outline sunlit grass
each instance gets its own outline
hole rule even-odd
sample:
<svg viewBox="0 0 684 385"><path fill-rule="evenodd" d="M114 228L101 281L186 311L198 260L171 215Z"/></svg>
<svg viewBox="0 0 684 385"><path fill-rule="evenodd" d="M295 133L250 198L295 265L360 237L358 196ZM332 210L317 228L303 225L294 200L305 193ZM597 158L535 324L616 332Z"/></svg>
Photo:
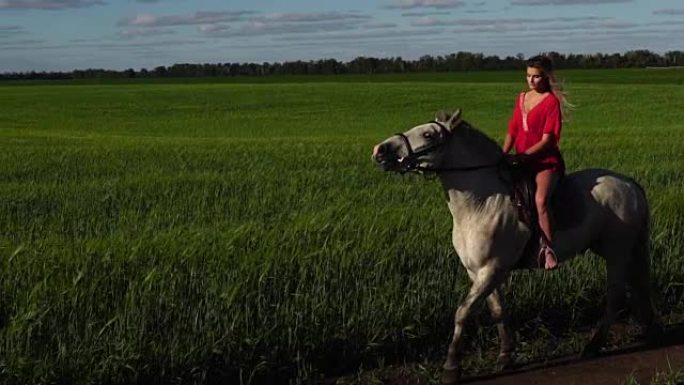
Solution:
<svg viewBox="0 0 684 385"><path fill-rule="evenodd" d="M521 82L443 82L436 76L434 81L326 82L259 84L150 84L2 87L0 125L0 353L0 378L7 382L132 382L155 378L186 382L220 379L283 380L353 372L361 365L443 356L455 309L469 284L451 249L449 216L438 183L418 177L383 174L370 163L370 146L387 136L431 119L435 110L461 108L466 119L500 141ZM630 85L581 81L567 77L570 96L577 107L563 134L562 146L569 168L606 167L634 176L647 190L653 214L653 263L658 309L665 314L682 310L684 202L684 140L683 88L663 82L649 84L646 71ZM573 349L572 333L586 329L599 314L597 299L604 293L603 263L594 257L575 260L555 274L516 272L507 290L507 302L530 357L548 346L543 339L558 338L558 353ZM496 342L494 329L485 314L477 320L485 326L478 332L469 328L466 349L474 353L466 369L476 371L487 367ZM480 73L473 80L488 79Z"/></svg>

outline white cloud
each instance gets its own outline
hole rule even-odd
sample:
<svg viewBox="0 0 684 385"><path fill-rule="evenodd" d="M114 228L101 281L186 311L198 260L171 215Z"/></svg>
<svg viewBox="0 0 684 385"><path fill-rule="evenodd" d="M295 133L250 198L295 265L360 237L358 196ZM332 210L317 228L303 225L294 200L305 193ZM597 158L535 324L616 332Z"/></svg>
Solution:
<svg viewBox="0 0 684 385"><path fill-rule="evenodd" d="M24 9L60 10L64 9L89 7L95 5L106 5L107 3L101 0L0 0L0 10L7 9L19 10Z"/></svg>
<svg viewBox="0 0 684 385"><path fill-rule="evenodd" d="M445 12L439 11L441 12L434 11L436 12L406 12L401 14L401 16L406 17L415 17L434 16L443 16L448 15L451 13L449 12Z"/></svg>
<svg viewBox="0 0 684 385"><path fill-rule="evenodd" d="M22 27L13 25L9 25L5 26L0 25L0 37L5 36L13 35L15 34L22 33Z"/></svg>
<svg viewBox="0 0 684 385"><path fill-rule="evenodd" d="M205 42L197 40L177 40L155 41L133 42L125 42L121 41L110 43L104 43L88 39L88 42L76 43L73 41L68 44L45 44L45 42L40 40L31 40L37 45L28 45L28 44L10 47L14 50L25 50L32 51L51 50L96 49L103 49L124 50L132 48L146 48L165 47L174 48L182 45L197 46L204 44ZM9 43L5 45L11 45Z"/></svg>
<svg viewBox="0 0 684 385"><path fill-rule="evenodd" d="M386 23L379 22L375 23L370 23L362 25L362 28L367 29L378 29L393 28L397 27L397 23Z"/></svg>
<svg viewBox="0 0 684 385"><path fill-rule="evenodd" d="M222 38L239 37L248 37L269 35L315 33L352 30L361 28L370 29L387 28L395 24L367 23L373 17L352 11L346 12L297 13L277 13L252 17L235 29L224 27L210 27L210 23L206 23L199 29L205 36Z"/></svg>
<svg viewBox="0 0 684 385"><path fill-rule="evenodd" d="M530 32L539 33L543 33L547 36L553 36L557 35L566 36L571 33L576 32L585 32L588 34L596 34L607 33L610 31L621 31L617 33L624 33L633 31L637 32L642 31L643 24L628 22L612 19L607 19L595 18L598 20L590 20L583 22L564 23L559 21L565 18L558 18L558 21L544 24L534 21L534 28L529 28L530 22L524 22L512 23L508 22L486 23L479 23L464 27L457 28L452 31L458 34L479 34L483 33L494 34L498 34L497 39L506 38L523 34L527 36Z"/></svg>
<svg viewBox="0 0 684 385"><path fill-rule="evenodd" d="M5 48L25 47L29 47L33 45L45 43L44 42L43 40L35 39L23 39L25 40L8 41L4 42L0 40L0 47Z"/></svg>
<svg viewBox="0 0 684 385"><path fill-rule="evenodd" d="M437 35L442 33L444 29L436 28L438 29L405 30L399 31L395 30L389 31L378 31L373 33L363 32L365 33L326 34L322 35L290 36L279 37L272 39L279 41L294 41L298 42L307 41L333 41L344 40L354 42L371 39L398 38L396 37L405 38L416 36Z"/></svg>
<svg viewBox="0 0 684 385"><path fill-rule="evenodd" d="M230 29L230 26L222 24L205 24L200 26L198 30L203 33L207 33L222 32L227 30Z"/></svg>
<svg viewBox="0 0 684 385"><path fill-rule="evenodd" d="M253 14L251 11L236 11L230 12L226 11L208 12L204 11L189 15L175 15L165 16L145 15L145 14L120 20L118 24L120 26L154 27L178 26L183 25L197 25L237 21L244 20L246 15Z"/></svg>
<svg viewBox="0 0 684 385"><path fill-rule="evenodd" d="M159 36L166 35L172 35L177 32L171 30L165 29L138 28L134 29L126 30L119 31L118 35L122 38L127 39L135 38L140 37Z"/></svg>
<svg viewBox="0 0 684 385"><path fill-rule="evenodd" d="M426 17L421 17L411 21L411 25L414 26L425 27L442 26L453 25L453 22L449 22L430 16L424 16Z"/></svg>
<svg viewBox="0 0 684 385"><path fill-rule="evenodd" d="M591 26L595 26L597 28L620 29L628 29L640 26L638 23L631 22L618 20L606 20L606 21L595 23Z"/></svg>
<svg viewBox="0 0 684 385"><path fill-rule="evenodd" d="M660 9L653 11L654 16L655 15L684 15L684 8L681 8L677 9Z"/></svg>
<svg viewBox="0 0 684 385"><path fill-rule="evenodd" d="M328 21L351 20L366 20L371 19L371 16L361 14L357 12L324 12L320 13L277 13L261 16L251 18L251 21L264 22L315 22Z"/></svg>
<svg viewBox="0 0 684 385"><path fill-rule="evenodd" d="M315 33L335 31L344 31L358 29L360 24L356 21L340 20L342 21L336 21L313 23L293 23L271 22L251 21L242 25L238 30L226 30L204 31L206 36L213 37L248 37L268 35Z"/></svg>
<svg viewBox="0 0 684 385"><path fill-rule="evenodd" d="M684 25L684 20L669 20L665 21L661 21L656 23L655 24L659 26L666 25L678 25L676 26Z"/></svg>
<svg viewBox="0 0 684 385"><path fill-rule="evenodd" d="M572 5L583 4L594 5L612 3L624 3L631 2L634 0L515 0L511 1L511 5L526 5L530 6L535 5Z"/></svg>
<svg viewBox="0 0 684 385"><path fill-rule="evenodd" d="M610 20L609 18L605 17L548 17L544 18L512 18L490 19L457 19L451 24L455 26L461 25L474 26L510 25L542 24L569 22L580 22Z"/></svg>
<svg viewBox="0 0 684 385"><path fill-rule="evenodd" d="M432 8L443 9L456 8L461 7L466 5L465 1L455 0L395 0L394 4L386 6L385 8L392 9L403 9L426 8Z"/></svg>

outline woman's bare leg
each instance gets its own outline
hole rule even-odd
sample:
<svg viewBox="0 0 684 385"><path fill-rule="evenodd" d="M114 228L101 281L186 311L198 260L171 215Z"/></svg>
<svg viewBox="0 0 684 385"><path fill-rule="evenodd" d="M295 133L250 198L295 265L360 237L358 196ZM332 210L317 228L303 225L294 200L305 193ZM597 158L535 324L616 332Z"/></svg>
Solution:
<svg viewBox="0 0 684 385"><path fill-rule="evenodd" d="M549 244L550 248L552 244L552 230L549 211L548 208L548 200L554 189L558 179L557 174L549 170L542 170L536 174L536 184L537 188L535 198L539 219L539 224L541 229ZM553 252L548 250L545 254L545 269L549 270L556 268L558 263Z"/></svg>

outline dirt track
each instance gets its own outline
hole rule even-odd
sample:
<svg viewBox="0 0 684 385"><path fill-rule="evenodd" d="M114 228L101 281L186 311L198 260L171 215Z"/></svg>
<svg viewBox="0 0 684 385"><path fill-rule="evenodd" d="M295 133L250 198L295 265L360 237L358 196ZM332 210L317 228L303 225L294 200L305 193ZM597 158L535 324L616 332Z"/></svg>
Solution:
<svg viewBox="0 0 684 385"><path fill-rule="evenodd" d="M676 324L667 328L660 346L649 346L642 344L636 344L603 354L598 358L587 360L581 360L576 357L559 358L542 364L533 364L500 374L487 376L467 378L462 382L472 385L516 385L520 384L531 385L618 385L623 384L630 374L641 384L649 384L656 373L669 373L680 370L684 370L684 324Z"/></svg>
<svg viewBox="0 0 684 385"><path fill-rule="evenodd" d="M629 379L633 379L642 385L650 385L655 374L664 375L679 373L679 384L684 385L684 379L681 375L684 371L684 323L669 325L657 346L636 343L602 353L599 357L591 359L580 359L577 355L555 358L547 361L522 364L514 369L494 374L472 376L464 375L461 379L461 384L472 385L623 385ZM389 385L419 385L425 383L438 383L441 368L435 371L427 370L435 377L421 377L414 372L387 368L388 370L373 373L369 380L362 378L353 379L342 384L355 384L378 383ZM671 384L674 382L664 382L662 377L657 384ZM320 383L335 384L335 380Z"/></svg>
<svg viewBox="0 0 684 385"><path fill-rule="evenodd" d="M684 370L684 343L647 350L643 347L633 347L625 349L591 360L582 360L571 358L555 360L544 365L531 366L514 371L484 378L470 378L462 382L472 385L575 385L622 385L631 373L640 384L650 384L655 373L660 372L668 373L674 370Z"/></svg>

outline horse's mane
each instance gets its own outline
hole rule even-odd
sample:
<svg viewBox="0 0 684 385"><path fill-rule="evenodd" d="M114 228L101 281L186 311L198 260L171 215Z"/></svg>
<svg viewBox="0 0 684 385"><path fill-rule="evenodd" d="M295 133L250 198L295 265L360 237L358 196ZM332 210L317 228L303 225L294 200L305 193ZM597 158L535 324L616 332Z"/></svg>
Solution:
<svg viewBox="0 0 684 385"><path fill-rule="evenodd" d="M502 152L501 148L498 143L491 138L487 135L471 125L471 124L465 121L462 121L458 128L458 129L466 131L464 135L476 137L478 141L485 143L489 146L496 150L499 154Z"/></svg>
<svg viewBox="0 0 684 385"><path fill-rule="evenodd" d="M502 150L498 143L487 135L476 128L466 121L461 119L460 122L456 130L460 131L465 137L474 137L476 142L481 143L486 148L488 147L497 154L501 154ZM443 111L438 111L435 116L437 121L446 122L452 117L454 113ZM459 114L461 112L455 112Z"/></svg>

